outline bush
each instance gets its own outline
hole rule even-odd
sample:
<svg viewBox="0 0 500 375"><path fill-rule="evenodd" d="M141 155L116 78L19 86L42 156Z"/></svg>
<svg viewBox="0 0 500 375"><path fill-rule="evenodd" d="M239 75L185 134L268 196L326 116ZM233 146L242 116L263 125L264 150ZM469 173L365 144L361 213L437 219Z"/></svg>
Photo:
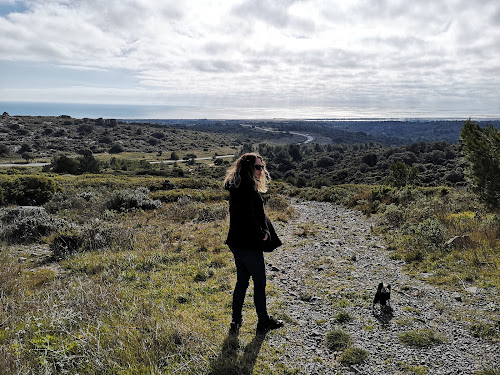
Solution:
<svg viewBox="0 0 500 375"><path fill-rule="evenodd" d="M48 235L67 226L67 223L63 220L54 218L46 212L45 208L39 207L17 207L4 210L1 219L1 225L0 229L1 237L6 241L12 243L22 243L38 241L43 237Z"/></svg>
<svg viewBox="0 0 500 375"><path fill-rule="evenodd" d="M155 209L161 207L161 202L158 200L154 200L149 197L149 189L142 187L132 190L127 189L116 191L107 202L107 207L110 209L123 212L128 211L134 209Z"/></svg>
<svg viewBox="0 0 500 375"><path fill-rule="evenodd" d="M383 219L384 223L392 227L400 227L404 222L404 213L402 208L397 205L393 203L389 204L391 205L386 206L385 212L383 214Z"/></svg>
<svg viewBox="0 0 500 375"><path fill-rule="evenodd" d="M329 350L336 351L340 349L347 349L351 342L349 334L341 330L333 330L328 332L326 336L326 345Z"/></svg>
<svg viewBox="0 0 500 375"><path fill-rule="evenodd" d="M272 195L267 202L267 207L268 205L269 209L277 211L282 212L286 211L289 207L290 206L289 199L286 197L282 195Z"/></svg>
<svg viewBox="0 0 500 375"><path fill-rule="evenodd" d="M108 224L96 220L95 222L83 228L82 233L82 244L81 251L95 251L105 249L110 249L129 250L133 249L135 238L133 232L128 229L116 225Z"/></svg>
<svg viewBox="0 0 500 375"><path fill-rule="evenodd" d="M3 191L3 203L21 205L26 206L31 205L38 206L46 203L59 188L57 184L53 180L43 176L17 176L15 177L9 176L9 178L3 181L0 180L0 187Z"/></svg>
<svg viewBox="0 0 500 375"><path fill-rule="evenodd" d="M419 348L425 348L442 343L445 340L434 331L430 329L417 329L399 334L400 341L404 344L408 346Z"/></svg>
<svg viewBox="0 0 500 375"><path fill-rule="evenodd" d="M116 144L111 147L108 152L111 154L116 154L121 153L125 151L124 147L120 144Z"/></svg>
<svg viewBox="0 0 500 375"><path fill-rule="evenodd" d="M353 320L349 313L345 311L340 311L335 317L336 321L340 323L347 323Z"/></svg>
<svg viewBox="0 0 500 375"><path fill-rule="evenodd" d="M348 348L343 352L339 358L339 362L344 365L349 366L360 364L365 361L369 354L366 350L360 348L352 347L353 348Z"/></svg>
<svg viewBox="0 0 500 375"><path fill-rule="evenodd" d="M115 225L104 223L96 219L94 222L81 228L57 233L51 238L50 248L54 257L63 258L75 253L90 251L97 251L105 249L110 249L129 250L133 249L135 238L132 232L125 228Z"/></svg>
<svg viewBox="0 0 500 375"><path fill-rule="evenodd" d="M83 241L81 234L77 232L62 232L56 234L52 239L50 245L50 249L54 257L59 258L63 258L70 254L77 252L81 248Z"/></svg>
<svg viewBox="0 0 500 375"><path fill-rule="evenodd" d="M500 375L500 368L488 368L490 369L485 369L478 372L475 372L474 375Z"/></svg>
<svg viewBox="0 0 500 375"><path fill-rule="evenodd" d="M439 248L443 246L445 239L446 227L438 219L430 218L426 219L417 226L415 233L415 238L417 242L421 248Z"/></svg>

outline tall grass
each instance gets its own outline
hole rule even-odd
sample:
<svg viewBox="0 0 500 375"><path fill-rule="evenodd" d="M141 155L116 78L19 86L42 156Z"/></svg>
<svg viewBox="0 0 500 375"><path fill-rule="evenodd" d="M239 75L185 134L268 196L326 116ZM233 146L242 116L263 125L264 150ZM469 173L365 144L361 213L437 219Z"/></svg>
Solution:
<svg viewBox="0 0 500 375"><path fill-rule="evenodd" d="M101 218L88 224L79 224L80 231L76 232L81 240L78 244L80 250L66 255L55 267L32 273L29 269L30 260L20 263L13 255L17 250L11 246L3 245L0 261L0 374L59 374L68 373L91 374L182 374L205 373L222 369L220 359L230 320L232 292L235 280L235 271L231 253L224 244L228 223L226 202L208 200L203 203L186 196L151 210L133 210L108 216L106 223L102 221L103 210L95 212ZM255 369L261 373L288 373L285 365L275 371L268 362L259 360L260 356L267 358L275 356L275 352L262 340L256 344L254 331L256 320L253 307L249 303L245 308L247 321L241 332L235 358L225 358L223 367L231 371L238 368ZM62 210L52 207L53 214L62 213L68 218L86 206L82 200L76 206L68 205ZM272 210L271 215L286 213L288 208L281 201L280 212ZM252 356L241 355L246 346L256 350ZM56 234L46 240L54 244L62 234ZM106 194L91 194L104 202ZM124 241L129 234L134 241ZM96 238L102 240L97 247Z"/></svg>

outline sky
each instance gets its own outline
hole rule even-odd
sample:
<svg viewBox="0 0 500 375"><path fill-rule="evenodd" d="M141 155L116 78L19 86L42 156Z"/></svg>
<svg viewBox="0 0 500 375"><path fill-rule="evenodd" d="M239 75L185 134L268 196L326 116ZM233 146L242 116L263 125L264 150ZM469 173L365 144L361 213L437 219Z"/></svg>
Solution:
<svg viewBox="0 0 500 375"><path fill-rule="evenodd" d="M182 118L201 110L217 118L261 118L401 117L437 116L467 118L487 117L500 118L500 1L493 0L130 0L0 0L0 102L39 102L183 107Z"/></svg>

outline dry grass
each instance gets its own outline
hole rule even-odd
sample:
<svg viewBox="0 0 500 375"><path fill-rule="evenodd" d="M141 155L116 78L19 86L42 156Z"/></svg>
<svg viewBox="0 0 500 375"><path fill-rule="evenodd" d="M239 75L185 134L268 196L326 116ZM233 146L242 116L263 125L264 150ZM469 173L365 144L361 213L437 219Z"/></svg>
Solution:
<svg viewBox="0 0 500 375"><path fill-rule="evenodd" d="M224 344L230 320L232 292L235 281L235 270L232 255L224 244L228 223L226 202L198 202L185 199L148 211L139 210L112 216L105 226L120 235L130 233L134 240L122 248L120 241L113 241L102 247L93 247L69 256L59 262L65 272L60 273L48 268L29 269L35 256L19 263L14 246L3 245L0 261L0 373L45 374L77 373L82 374L137 374L204 373L221 369L219 360L226 350ZM225 358L224 367L232 371L236 368L258 369L259 373L288 373L284 365L277 370L269 366L269 358L276 358L276 352L264 342L255 342L254 326L255 320L253 305L246 303L246 325L241 331L235 358ZM241 355L249 347L255 348L253 356ZM84 240L97 237L95 232L87 231ZM273 210L272 215L283 213Z"/></svg>

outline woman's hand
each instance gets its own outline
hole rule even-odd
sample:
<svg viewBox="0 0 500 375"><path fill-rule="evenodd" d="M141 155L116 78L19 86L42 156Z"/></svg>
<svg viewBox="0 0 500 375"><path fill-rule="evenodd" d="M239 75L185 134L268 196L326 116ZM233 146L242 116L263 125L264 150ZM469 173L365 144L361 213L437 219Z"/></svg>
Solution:
<svg viewBox="0 0 500 375"><path fill-rule="evenodd" d="M267 233L266 232L264 239L265 242L269 237Z"/></svg>

